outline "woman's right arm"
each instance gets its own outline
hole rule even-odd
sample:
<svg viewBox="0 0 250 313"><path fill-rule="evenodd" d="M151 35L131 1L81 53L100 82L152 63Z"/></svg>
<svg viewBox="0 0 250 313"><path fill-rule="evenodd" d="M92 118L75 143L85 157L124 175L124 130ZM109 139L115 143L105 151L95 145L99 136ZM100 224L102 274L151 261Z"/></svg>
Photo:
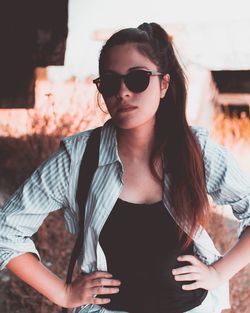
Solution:
<svg viewBox="0 0 250 313"><path fill-rule="evenodd" d="M71 164L71 152L62 144L61 148L37 169L31 176L8 200L0 210L0 269L6 267L21 279L57 305L68 307L72 307L90 303L97 304L109 303L107 299L93 298L93 295L116 293L118 289L111 286L119 286L119 281L111 279L111 274L104 272L94 272L89 274L81 275L69 285L68 285L43 265L39 259L39 254L31 238L32 235L36 232L43 221L50 212L57 210L68 205L68 198L69 180ZM100 286L106 286L109 288L103 288Z"/></svg>
<svg viewBox="0 0 250 313"><path fill-rule="evenodd" d="M67 199L68 182L70 166L70 156L65 148L63 146L35 171L5 203L0 210L0 271L14 258L28 252L34 254L39 258L39 254L31 237L36 233L46 216L51 212L67 206Z"/></svg>
<svg viewBox="0 0 250 313"><path fill-rule="evenodd" d="M106 272L95 272L88 274L80 274L72 283L68 285L53 273L40 262L37 257L30 253L26 253L12 259L8 264L7 268L22 280L38 291L40 293L54 303L62 307L71 308L87 304L97 304L102 305L110 302L110 298L99 298L95 295L113 294L119 292L119 287L120 283L117 279L112 279L112 275Z"/></svg>

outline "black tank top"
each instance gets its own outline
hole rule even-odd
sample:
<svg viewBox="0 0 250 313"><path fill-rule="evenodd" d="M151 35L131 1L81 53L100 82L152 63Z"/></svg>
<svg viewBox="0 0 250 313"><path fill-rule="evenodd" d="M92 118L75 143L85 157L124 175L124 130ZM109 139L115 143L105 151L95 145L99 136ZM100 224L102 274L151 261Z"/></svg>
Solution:
<svg viewBox="0 0 250 313"><path fill-rule="evenodd" d="M176 282L172 273L172 269L186 265L188 262L177 262L177 256L184 254L194 254L193 249L193 243L185 250L181 250L185 238L179 241L178 234L178 226L173 219L165 207L162 201L152 204L134 204L118 199L100 234L99 241L107 259L107 265L108 271L116 278L121 280L120 293L107 296L111 298L111 302L104 306L108 309L126 311L130 313L181 313L200 305L206 296L207 291L203 289L199 289L191 291L182 290L181 285L190 282Z"/></svg>

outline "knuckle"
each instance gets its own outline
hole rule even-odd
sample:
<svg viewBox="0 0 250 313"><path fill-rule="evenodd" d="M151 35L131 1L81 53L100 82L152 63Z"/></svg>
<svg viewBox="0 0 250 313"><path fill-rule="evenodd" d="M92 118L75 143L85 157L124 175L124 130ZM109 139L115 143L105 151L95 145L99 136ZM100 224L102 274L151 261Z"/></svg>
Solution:
<svg viewBox="0 0 250 313"><path fill-rule="evenodd" d="M196 282L195 281L194 286L197 290L199 287L199 286L198 282Z"/></svg>
<svg viewBox="0 0 250 313"><path fill-rule="evenodd" d="M195 275L193 274L189 274L189 278L190 280L194 280L195 279Z"/></svg>
<svg viewBox="0 0 250 313"><path fill-rule="evenodd" d="M98 290L98 287L92 287L92 288L88 290L92 297L93 294L97 294Z"/></svg>
<svg viewBox="0 0 250 313"><path fill-rule="evenodd" d="M108 299L106 298L97 298L93 301L95 301L95 304L104 304L108 302Z"/></svg>
<svg viewBox="0 0 250 313"><path fill-rule="evenodd" d="M99 301L103 299L93 298L92 301L93 304L97 304L101 302Z"/></svg>
<svg viewBox="0 0 250 313"><path fill-rule="evenodd" d="M105 283L105 279L101 278L100 278L98 282L100 285L104 285Z"/></svg>
<svg viewBox="0 0 250 313"><path fill-rule="evenodd" d="M92 278L94 278L98 277L98 272L93 272L89 274Z"/></svg>
<svg viewBox="0 0 250 313"><path fill-rule="evenodd" d="M101 278L97 278L96 280L95 278L95 283L98 285L102 285L102 279Z"/></svg>

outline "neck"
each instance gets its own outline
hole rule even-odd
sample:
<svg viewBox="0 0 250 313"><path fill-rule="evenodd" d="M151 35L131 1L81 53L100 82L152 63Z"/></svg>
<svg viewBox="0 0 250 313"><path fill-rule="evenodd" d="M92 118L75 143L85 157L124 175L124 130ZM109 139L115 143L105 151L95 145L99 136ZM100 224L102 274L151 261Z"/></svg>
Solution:
<svg viewBox="0 0 250 313"><path fill-rule="evenodd" d="M152 149L154 141L154 124L150 123L152 125L144 124L138 127L130 129L118 129L117 132L118 149L120 154L124 157L128 157L132 160L141 159L149 159Z"/></svg>

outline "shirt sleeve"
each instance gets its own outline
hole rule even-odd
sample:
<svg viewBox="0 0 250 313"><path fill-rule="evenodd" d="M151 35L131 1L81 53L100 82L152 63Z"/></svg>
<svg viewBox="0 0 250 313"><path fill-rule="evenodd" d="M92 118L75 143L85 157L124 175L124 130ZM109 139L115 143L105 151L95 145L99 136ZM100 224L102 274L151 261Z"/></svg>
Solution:
<svg viewBox="0 0 250 313"><path fill-rule="evenodd" d="M208 132L206 131L201 135L203 138L203 154L206 177L206 185L208 194L210 195L216 204L223 205L230 205L233 211L234 216L239 220L238 236L240 236L246 227L250 225L250 177L243 172L232 155L224 146L217 143L208 136Z"/></svg>
<svg viewBox="0 0 250 313"><path fill-rule="evenodd" d="M39 254L31 238L31 237L38 229L44 220L50 212L57 210L67 205L67 194L70 164L70 156L62 143L60 149L55 153L35 171L11 197L7 201L0 210L0 271L4 268L11 259L26 252L30 252L35 254L40 258Z"/></svg>

